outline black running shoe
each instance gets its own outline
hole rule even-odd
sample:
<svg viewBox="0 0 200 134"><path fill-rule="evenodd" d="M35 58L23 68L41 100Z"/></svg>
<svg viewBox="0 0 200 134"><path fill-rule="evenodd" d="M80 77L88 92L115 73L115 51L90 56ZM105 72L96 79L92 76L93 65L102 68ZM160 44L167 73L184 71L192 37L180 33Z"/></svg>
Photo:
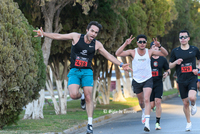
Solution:
<svg viewBox="0 0 200 134"><path fill-rule="evenodd" d="M145 133L146 132L150 132L150 127L149 129L146 125L144 128Z"/></svg>
<svg viewBox="0 0 200 134"><path fill-rule="evenodd" d="M86 106L85 99L81 99L81 107L84 111L86 108Z"/></svg>
<svg viewBox="0 0 200 134"><path fill-rule="evenodd" d="M87 129L87 133L85 134L93 134L93 129L92 125L89 125L88 123Z"/></svg>

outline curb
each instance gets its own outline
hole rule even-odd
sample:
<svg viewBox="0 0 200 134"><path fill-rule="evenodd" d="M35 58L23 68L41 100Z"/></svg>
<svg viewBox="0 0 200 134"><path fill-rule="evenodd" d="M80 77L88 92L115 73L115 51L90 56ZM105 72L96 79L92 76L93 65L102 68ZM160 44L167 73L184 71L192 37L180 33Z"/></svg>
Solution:
<svg viewBox="0 0 200 134"><path fill-rule="evenodd" d="M113 111L113 113L106 115L93 119L93 127L95 127L101 125L106 122L107 122L116 118L118 118L124 115L125 114L132 113L136 113L140 111L141 111L141 109L139 105L136 106L131 108L130 108L118 111ZM71 134L74 133L72 134L78 133L78 132L83 130L84 128L84 131L86 126L87 126L88 121L86 121L81 124L74 126L73 127L63 131L63 133L70 134ZM166 96L163 96L162 101L162 102L166 100L170 99L178 95L177 93L174 94Z"/></svg>

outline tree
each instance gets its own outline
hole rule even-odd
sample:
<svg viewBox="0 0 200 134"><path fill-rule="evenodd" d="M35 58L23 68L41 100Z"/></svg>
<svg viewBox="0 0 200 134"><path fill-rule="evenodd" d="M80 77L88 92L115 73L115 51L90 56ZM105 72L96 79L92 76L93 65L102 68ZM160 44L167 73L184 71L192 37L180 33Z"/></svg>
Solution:
<svg viewBox="0 0 200 134"><path fill-rule="evenodd" d="M26 19L18 8L18 5L11 0L0 0L0 13L1 17L0 24L0 49L1 53L0 60L0 117L0 126L1 130L5 125L10 125L14 123L16 124L19 119L19 115L23 109L22 108L28 103L39 97L39 89L44 86L45 78L45 66L43 62L42 52L40 45L40 39L33 39L33 27L29 25Z"/></svg>

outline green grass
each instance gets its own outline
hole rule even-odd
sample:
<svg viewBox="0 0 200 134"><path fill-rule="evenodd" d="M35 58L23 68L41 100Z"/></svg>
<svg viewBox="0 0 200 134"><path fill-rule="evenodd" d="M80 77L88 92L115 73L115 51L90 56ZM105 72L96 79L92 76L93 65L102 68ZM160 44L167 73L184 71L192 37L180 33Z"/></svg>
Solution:
<svg viewBox="0 0 200 134"><path fill-rule="evenodd" d="M17 125L8 126L4 127L2 131L0 131L0 133L6 133L4 134L11 133L38 133L57 132L61 132L75 125L77 125L85 121L87 121L87 116L86 111L81 109L80 106L80 100L72 100L74 101L69 101L67 104L67 114L65 115L56 115L53 108L47 104L45 105L43 110L44 118L45 119L35 120L23 120L24 112L20 115L20 120L19 120ZM98 104L94 111L94 118L96 118L110 113L106 112L105 113L105 109L110 110L121 110L132 107L139 104L138 103L137 98L128 98L126 100L128 101L124 102L114 102L111 100L109 105L102 105Z"/></svg>
<svg viewBox="0 0 200 134"><path fill-rule="evenodd" d="M177 89L172 89L168 91L164 91L163 94L163 96L166 96L171 95L179 92L178 91Z"/></svg>
<svg viewBox="0 0 200 134"><path fill-rule="evenodd" d="M54 111L53 107L46 104L43 109L44 119L36 120L24 120L22 119L24 115L24 110L20 115L20 120L19 120L17 125L7 126L3 128L4 129L0 131L1 134L22 134L37 133L58 132L62 132L67 129L73 127L71 126L77 125L86 121L87 121L87 116L86 111L81 109L80 106L80 100L75 100L71 101L67 101L67 114L65 115L56 115ZM117 111L121 110L135 106L139 104L137 98L126 98L126 102L116 102L112 101L112 97L109 105L103 105L97 104L97 106L94 111L94 118L97 118L104 115L109 114L109 110L112 111ZM163 93L164 97L166 95L177 93L177 89L174 89Z"/></svg>

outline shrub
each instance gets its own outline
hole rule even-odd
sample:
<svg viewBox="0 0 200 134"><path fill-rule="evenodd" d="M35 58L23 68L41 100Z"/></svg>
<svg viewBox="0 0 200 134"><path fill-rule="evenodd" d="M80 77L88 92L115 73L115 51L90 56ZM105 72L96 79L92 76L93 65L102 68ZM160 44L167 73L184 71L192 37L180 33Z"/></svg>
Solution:
<svg viewBox="0 0 200 134"><path fill-rule="evenodd" d="M0 3L0 126L1 130L5 125L10 125L14 123L16 124L19 119L19 115L23 107L34 99L37 99L39 96L39 92L42 87L44 87L45 81L45 66L43 62L43 58L41 49L40 38L33 38L33 27L29 25L26 19L19 9L18 10L18 5L11 0L1 0Z"/></svg>

